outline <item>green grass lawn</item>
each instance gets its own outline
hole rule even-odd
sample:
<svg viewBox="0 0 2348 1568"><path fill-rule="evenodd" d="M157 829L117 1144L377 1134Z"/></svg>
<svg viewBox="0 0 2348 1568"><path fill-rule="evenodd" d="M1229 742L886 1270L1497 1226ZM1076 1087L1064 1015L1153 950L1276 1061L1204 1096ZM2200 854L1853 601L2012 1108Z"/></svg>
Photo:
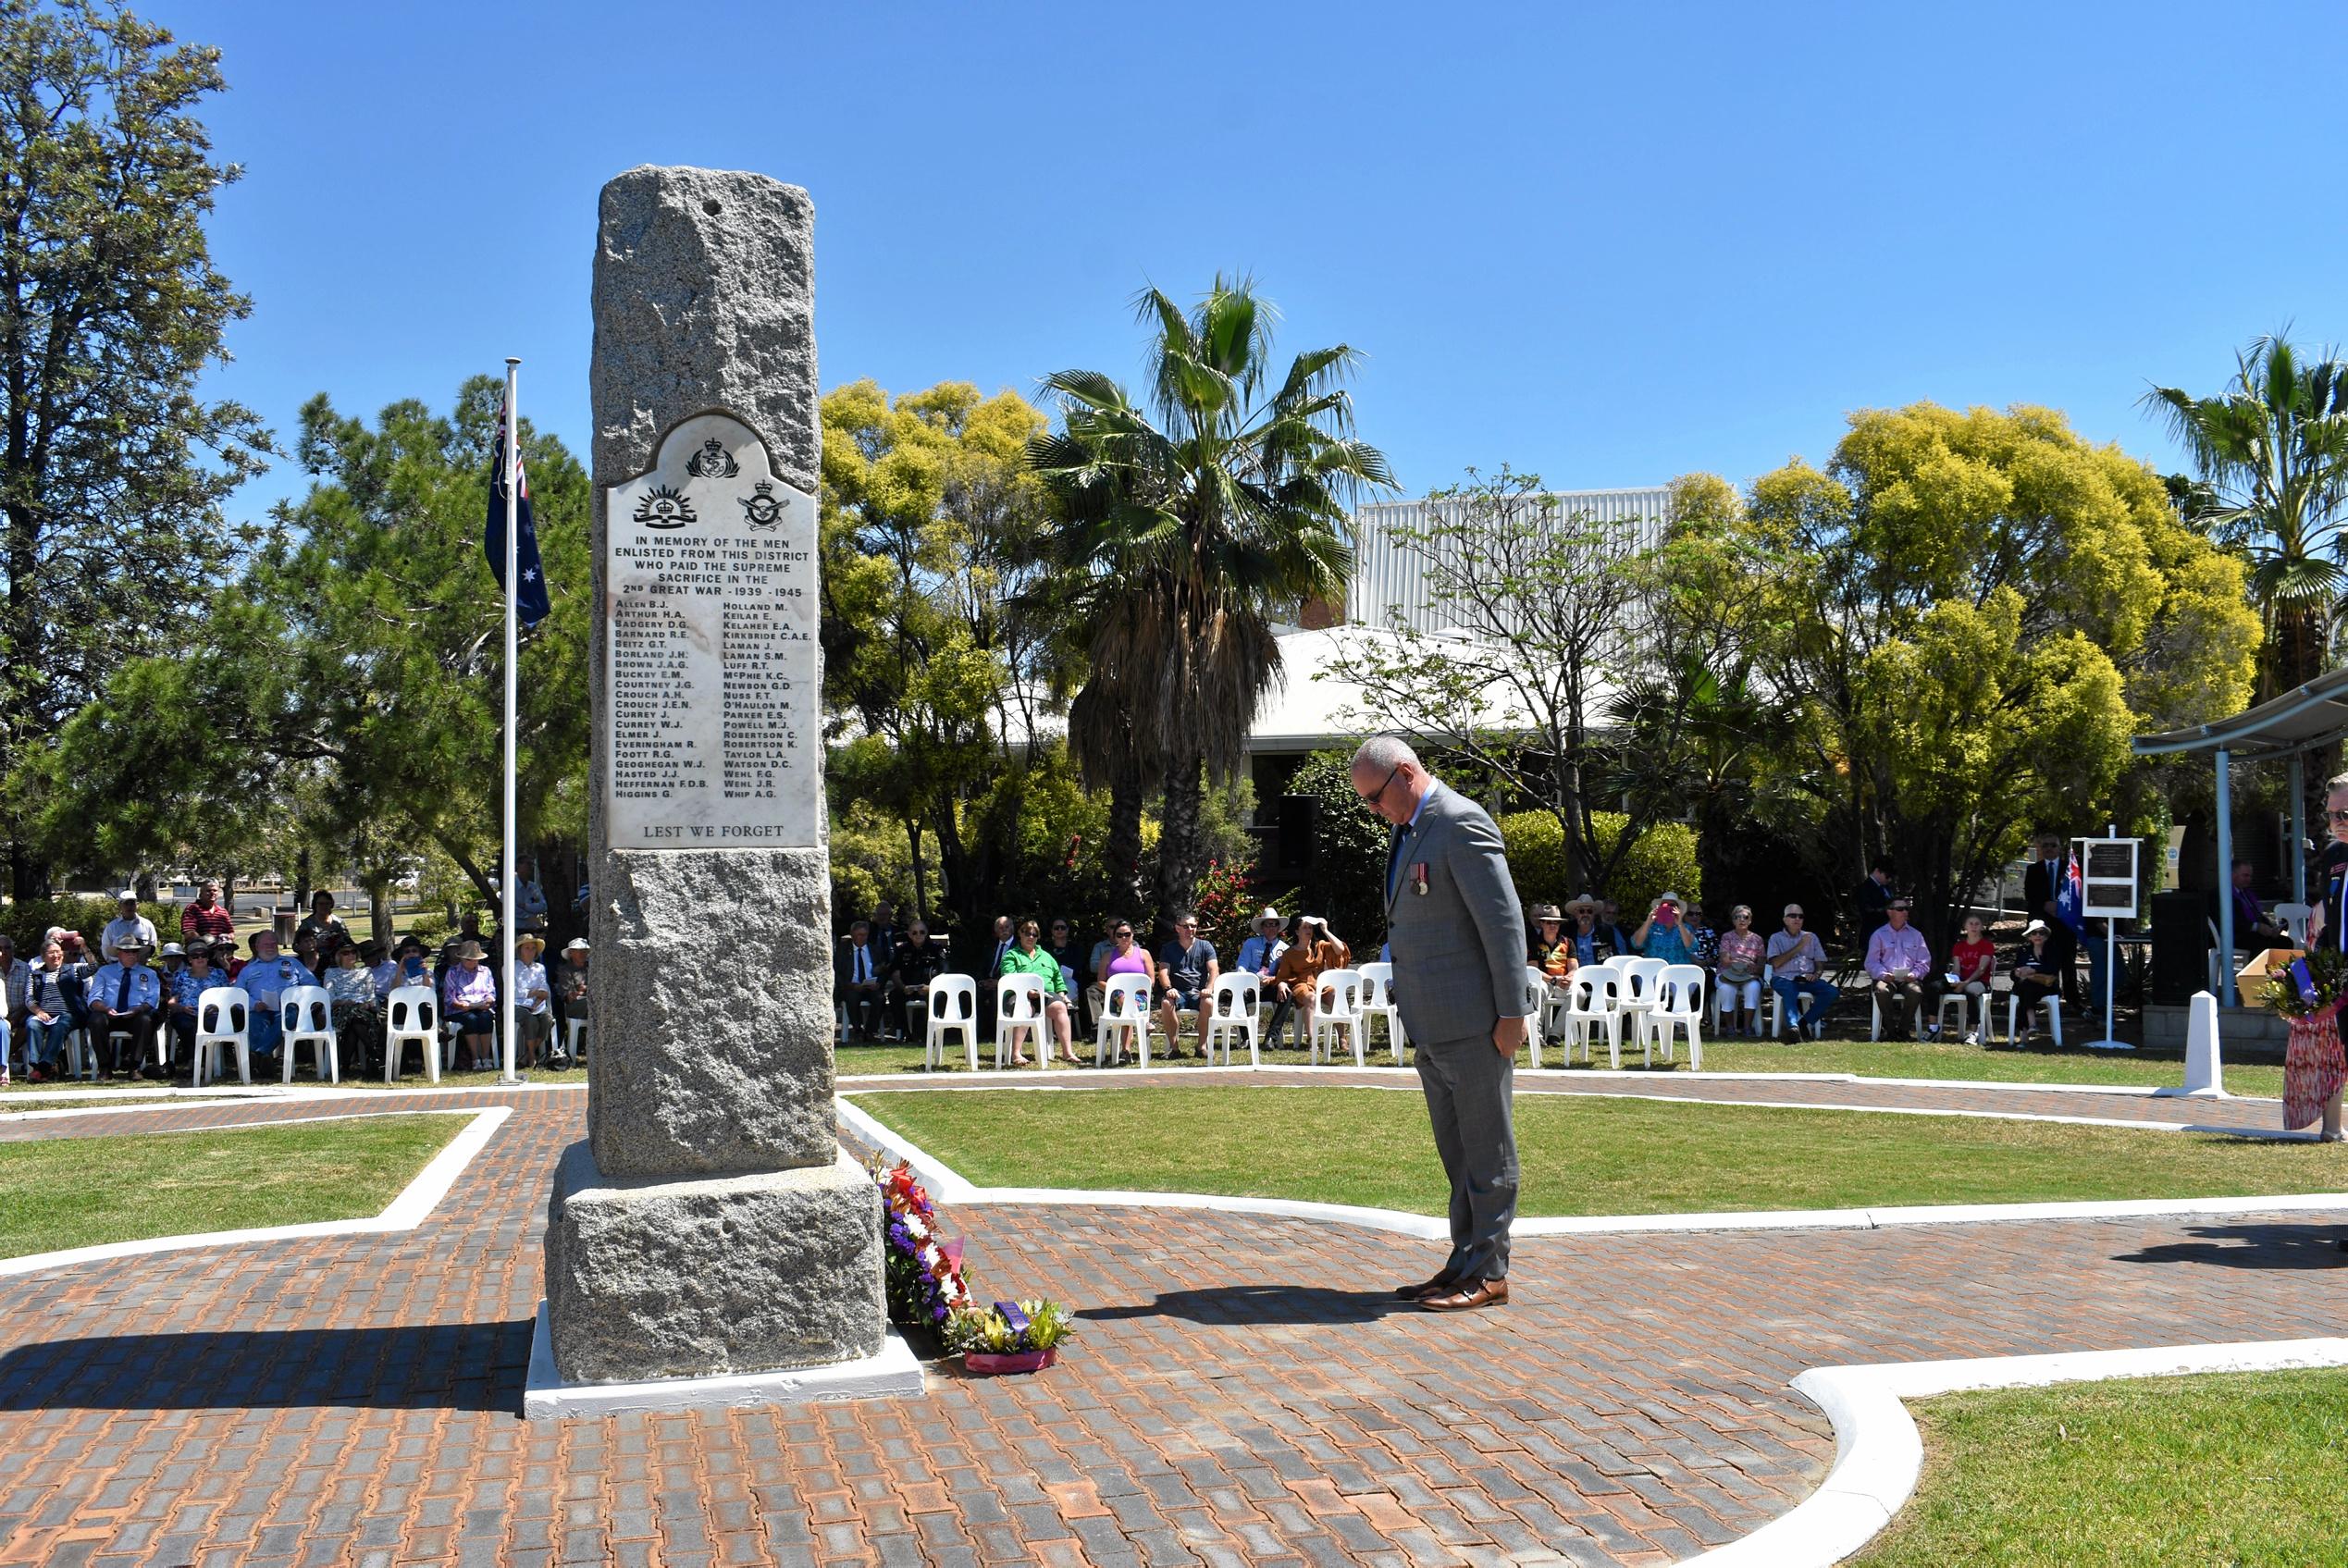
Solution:
<svg viewBox="0 0 2348 1568"><path fill-rule="evenodd" d="M1515 1110L1526 1216L2292 1193L2348 1190L2348 1147L2061 1124L1564 1096L1518 1097ZM859 1093L856 1103L979 1185L1121 1189L1308 1199L1441 1214L1445 1190L1420 1096L1409 1092L1254 1088L1236 1081L1218 1087L1172 1085L1081 1092Z"/></svg>
<svg viewBox="0 0 2348 1568"><path fill-rule="evenodd" d="M466 1123L461 1116L421 1115L347 1119L224 1130L106 1137L97 1135L0 1143L0 1257L161 1236L370 1216L378 1214Z"/></svg>
<svg viewBox="0 0 2348 1568"><path fill-rule="evenodd" d="M1944 1396L1914 1407L1928 1455L1919 1491L1884 1535L1851 1562L1872 1568L2197 1568L2214 1564L2305 1565L2348 1562L2348 1371L2312 1370L2153 1379Z"/></svg>

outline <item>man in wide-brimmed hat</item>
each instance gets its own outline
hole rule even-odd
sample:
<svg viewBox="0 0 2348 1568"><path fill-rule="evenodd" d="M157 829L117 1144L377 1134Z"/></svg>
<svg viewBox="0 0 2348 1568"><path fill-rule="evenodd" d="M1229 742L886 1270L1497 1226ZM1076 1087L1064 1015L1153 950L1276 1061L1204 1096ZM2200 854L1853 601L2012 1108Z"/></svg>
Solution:
<svg viewBox="0 0 2348 1568"><path fill-rule="evenodd" d="M144 1064L152 1047L162 1009L161 977L143 962L152 939L136 929L117 933L114 948L115 960L100 968L89 980L85 994L90 1017L90 1043L100 1052L107 1074L142 1072L151 1079L165 1076L159 1068ZM114 1053L113 1035L128 1034L130 1043L120 1055Z"/></svg>

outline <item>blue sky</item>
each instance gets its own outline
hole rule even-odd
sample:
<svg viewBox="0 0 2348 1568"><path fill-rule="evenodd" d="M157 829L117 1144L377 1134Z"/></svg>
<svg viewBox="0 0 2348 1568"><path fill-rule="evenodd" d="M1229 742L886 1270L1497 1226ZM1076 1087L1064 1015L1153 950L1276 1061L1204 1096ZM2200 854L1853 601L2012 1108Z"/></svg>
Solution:
<svg viewBox="0 0 2348 1568"><path fill-rule="evenodd" d="M2348 27L2327 6L1337 6L300 5L152 0L144 14L223 48L230 89L208 111L219 153L246 166L214 224L216 258L256 305L213 384L290 434L299 403L319 389L356 414L413 395L444 409L461 378L523 356L525 412L584 451L595 197L606 178L642 162L751 168L809 188L817 207L818 335L824 386L868 376L898 391L954 377L1032 394L1038 376L1075 365L1135 376L1140 340L1129 302L1145 282L1188 297L1222 270L1252 273L1281 311L1281 350L1347 340L1367 356L1355 388L1360 425L1413 494L1504 462L1564 488L1653 483L1699 468L1742 482L1798 453L1823 460L1852 409L1914 401L2055 404L2086 432L2172 468L2180 461L2135 401L2154 379L2216 390L2239 343L2287 323L2317 345L2348 337L2337 106ZM287 463L238 499L253 511L306 483Z"/></svg>

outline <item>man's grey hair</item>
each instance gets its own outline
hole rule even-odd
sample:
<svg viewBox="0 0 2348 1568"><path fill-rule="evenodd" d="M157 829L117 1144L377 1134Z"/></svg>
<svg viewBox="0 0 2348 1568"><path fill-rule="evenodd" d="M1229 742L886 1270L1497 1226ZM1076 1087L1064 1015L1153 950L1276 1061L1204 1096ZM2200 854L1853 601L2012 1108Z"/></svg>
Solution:
<svg viewBox="0 0 2348 1568"><path fill-rule="evenodd" d="M1355 753L1350 767L1356 772L1389 772L1406 763L1424 771L1424 766L1412 747L1399 736L1379 734L1365 741Z"/></svg>

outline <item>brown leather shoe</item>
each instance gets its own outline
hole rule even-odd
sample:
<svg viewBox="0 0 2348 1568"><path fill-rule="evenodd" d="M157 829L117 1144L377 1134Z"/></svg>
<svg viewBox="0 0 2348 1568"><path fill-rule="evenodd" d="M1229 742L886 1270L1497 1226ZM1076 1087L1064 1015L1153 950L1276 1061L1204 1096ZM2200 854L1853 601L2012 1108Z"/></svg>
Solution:
<svg viewBox="0 0 2348 1568"><path fill-rule="evenodd" d="M1421 1298L1417 1304L1424 1310L1434 1312L1458 1312L1505 1304L1510 1297L1505 1278L1467 1282L1447 1293Z"/></svg>
<svg viewBox="0 0 2348 1568"><path fill-rule="evenodd" d="M1453 1276L1445 1271L1420 1284L1398 1286L1392 1292L1396 1299L1407 1302L1416 1302L1437 1295L1447 1294L1452 1291L1456 1282Z"/></svg>

